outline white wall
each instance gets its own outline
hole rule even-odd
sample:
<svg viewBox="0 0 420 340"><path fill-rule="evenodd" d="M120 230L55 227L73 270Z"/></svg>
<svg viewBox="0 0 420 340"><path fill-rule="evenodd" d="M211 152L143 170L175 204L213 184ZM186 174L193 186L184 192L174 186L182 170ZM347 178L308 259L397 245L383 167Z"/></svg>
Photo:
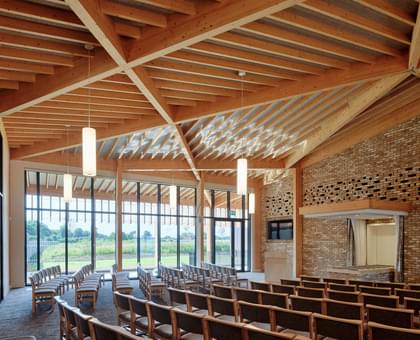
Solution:
<svg viewBox="0 0 420 340"><path fill-rule="evenodd" d="M0 131L3 137L3 197L4 195L3 202L3 249L1 250L3 253L3 263L4 293L5 297L9 291L9 282L10 278L9 273L9 212L9 166L10 162L8 141L6 135L3 124L0 120Z"/></svg>

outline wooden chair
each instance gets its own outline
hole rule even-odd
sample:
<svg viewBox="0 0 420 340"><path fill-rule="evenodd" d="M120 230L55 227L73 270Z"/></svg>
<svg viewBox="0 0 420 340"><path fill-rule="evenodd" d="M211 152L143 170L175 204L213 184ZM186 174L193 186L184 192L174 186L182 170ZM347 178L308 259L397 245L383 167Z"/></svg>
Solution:
<svg viewBox="0 0 420 340"><path fill-rule="evenodd" d="M120 272L116 273L112 273L112 290L115 291L119 292L124 294L131 295L133 291L133 288L130 283L129 277L129 273L127 272Z"/></svg>
<svg viewBox="0 0 420 340"><path fill-rule="evenodd" d="M337 291L329 289L327 291L327 295L328 299L340 301L356 303L360 301L360 293L358 292L351 292Z"/></svg>
<svg viewBox="0 0 420 340"><path fill-rule="evenodd" d="M420 330L401 328L380 324L372 322L368 322L368 340L382 340L386 339L405 340L420 340Z"/></svg>
<svg viewBox="0 0 420 340"><path fill-rule="evenodd" d="M138 340L139 338L135 336L121 327L117 326L113 326L102 322L94 318L89 320L90 333L92 340Z"/></svg>
<svg viewBox="0 0 420 340"><path fill-rule="evenodd" d="M346 285L347 281L348 280L343 279L329 278L323 278L323 282L337 284Z"/></svg>
<svg viewBox="0 0 420 340"><path fill-rule="evenodd" d="M149 336L155 339L173 340L174 330L172 323L171 311L172 307L157 304L149 301L147 304L149 319L149 329L150 331Z"/></svg>
<svg viewBox="0 0 420 340"><path fill-rule="evenodd" d="M374 286L374 282L372 281L356 280L348 280L348 284L351 285L356 285L358 290L359 290L359 286Z"/></svg>
<svg viewBox="0 0 420 340"><path fill-rule="evenodd" d="M340 284L334 283L329 283L329 289L339 291L352 292L356 292L357 290L357 286L355 285Z"/></svg>
<svg viewBox="0 0 420 340"><path fill-rule="evenodd" d="M274 330L274 319L273 319L270 307L261 305L244 302L239 302L238 307L240 322L250 324L258 328L269 330Z"/></svg>
<svg viewBox="0 0 420 340"><path fill-rule="evenodd" d="M186 292L187 311L190 312L195 312L193 313L208 315L208 308L207 295L199 293L191 292Z"/></svg>
<svg viewBox="0 0 420 340"><path fill-rule="evenodd" d="M66 340L68 339L73 340L78 339L77 330L77 326L76 322L75 311L79 309L76 308L71 306L66 303L62 304L61 304L63 311L65 319L65 329L64 331Z"/></svg>
<svg viewBox="0 0 420 340"><path fill-rule="evenodd" d="M311 281L301 281L301 285L304 287L310 288L323 289L325 290L327 287L327 283L323 282Z"/></svg>
<svg viewBox="0 0 420 340"><path fill-rule="evenodd" d="M241 301L257 304L259 303L259 291L250 290L248 289L234 287L233 290L236 300Z"/></svg>
<svg viewBox="0 0 420 340"><path fill-rule="evenodd" d="M297 296L290 296L291 306L291 307L294 310L310 312L323 314L324 310L324 300L319 298L312 298Z"/></svg>
<svg viewBox="0 0 420 340"><path fill-rule="evenodd" d="M61 340L65 339L66 329L66 318L65 316L63 304L67 304L67 302L60 297L56 296L55 299L58 307L59 315L59 322L60 336L60 340Z"/></svg>
<svg viewBox="0 0 420 340"><path fill-rule="evenodd" d="M212 285L213 293L214 295L218 297L230 299L232 299L233 295L232 294L232 288L226 286L215 284Z"/></svg>
<svg viewBox="0 0 420 340"><path fill-rule="evenodd" d="M174 331L174 340L186 339L193 339L195 340L204 339L204 327L203 320L204 316L202 315L186 312L176 309L171 309L172 323Z"/></svg>
<svg viewBox="0 0 420 340"><path fill-rule="evenodd" d="M398 297L396 296L384 296L374 295L362 293L361 296L362 301L365 307L367 305L372 305L391 308L397 308L398 306Z"/></svg>
<svg viewBox="0 0 420 340"><path fill-rule="evenodd" d="M395 293L395 289L405 289L405 287L406 287L404 283L386 282L376 282L375 285L377 287L387 288L391 288L391 295L394 295Z"/></svg>
<svg viewBox="0 0 420 340"><path fill-rule="evenodd" d="M225 340L242 339L243 331L242 331L244 324L238 323L234 323L207 316L208 317L204 317L205 339L208 340L214 339L215 340Z"/></svg>
<svg viewBox="0 0 420 340"><path fill-rule="evenodd" d="M407 328L414 328L414 310L403 309L389 308L370 305L366 305L367 315L367 321L371 321L396 327Z"/></svg>
<svg viewBox="0 0 420 340"><path fill-rule="evenodd" d="M414 314L415 316L419 316L420 306L420 299L417 299L406 297L404 299L404 308L414 310Z"/></svg>
<svg viewBox="0 0 420 340"><path fill-rule="evenodd" d="M363 321L359 320L351 320L339 318L332 317L315 313L313 316L314 324L314 339L321 339L325 337L334 339L347 340L363 340Z"/></svg>
<svg viewBox="0 0 420 340"><path fill-rule="evenodd" d="M314 298L324 298L325 294L325 290L323 289L314 288L300 287L296 287L297 294L298 296Z"/></svg>
<svg viewBox="0 0 420 340"><path fill-rule="evenodd" d="M278 307L283 308L288 308L288 294L275 293L267 292L260 292L260 303L264 305L269 305Z"/></svg>
<svg viewBox="0 0 420 340"><path fill-rule="evenodd" d="M399 298L399 303L402 304L404 303L404 298L407 297L418 299L420 299L420 291L409 289L395 289L395 293Z"/></svg>
<svg viewBox="0 0 420 340"><path fill-rule="evenodd" d="M282 285L291 286L299 286L300 284L300 280L284 279L280 279L280 281Z"/></svg>
<svg viewBox="0 0 420 340"><path fill-rule="evenodd" d="M91 339L90 329L89 324L89 320L92 319L92 316L84 314L78 309L77 309L75 310L74 311L74 317L76 322L77 330L78 340L86 340Z"/></svg>
<svg viewBox="0 0 420 340"><path fill-rule="evenodd" d="M114 294L114 299L117 311L117 323L119 326L124 325L122 326L127 326L131 328L132 324L132 320L129 299L130 301L130 296L115 291Z"/></svg>
<svg viewBox="0 0 420 340"><path fill-rule="evenodd" d="M238 322L238 312L237 301L233 299L226 299L213 296L209 295L208 298L208 307L209 315L225 321Z"/></svg>
<svg viewBox="0 0 420 340"><path fill-rule="evenodd" d="M243 332L242 339L247 340L274 340L281 339L288 340L295 339L295 335L289 334L284 334L276 332L268 331L266 330L253 327L254 326L245 325L243 328Z"/></svg>
<svg viewBox="0 0 420 340"><path fill-rule="evenodd" d="M271 292L271 284L266 282L262 282L250 281L251 289L255 290L259 290L264 291Z"/></svg>
<svg viewBox="0 0 420 340"><path fill-rule="evenodd" d="M131 329L133 334L146 334L146 333L150 334L150 326L148 312L147 304L147 300L136 298L131 296L129 300L131 315L132 319L131 320L132 325Z"/></svg>
<svg viewBox="0 0 420 340"><path fill-rule="evenodd" d="M282 293L290 295L295 295L296 291L296 286L288 285L277 284L273 284L271 285L272 289L272 292L277 293Z"/></svg>
<svg viewBox="0 0 420 340"><path fill-rule="evenodd" d="M54 297L58 294L57 293L56 289L52 288L45 288L39 286L39 282L37 277L33 275L33 276L30 277L30 280L32 288L32 314L36 314L36 307L39 305L50 305L52 312L54 309L55 301Z"/></svg>
<svg viewBox="0 0 420 340"><path fill-rule="evenodd" d="M325 302L325 313L327 316L345 319L361 320L362 322L364 319L364 307L362 303L355 303L338 301L326 299Z"/></svg>
<svg viewBox="0 0 420 340"><path fill-rule="evenodd" d="M185 311L189 311L188 310L186 295L186 291L170 287L168 287L169 296L170 298L170 302L171 306L172 306Z"/></svg>
<svg viewBox="0 0 420 340"><path fill-rule="evenodd" d="M413 290L420 290L420 284L408 284L408 289Z"/></svg>
<svg viewBox="0 0 420 340"><path fill-rule="evenodd" d="M301 335L309 337L307 338L312 338L313 331L312 324L312 313L308 312L298 311L291 310L282 308L272 307L272 310L274 314L274 322L277 330L283 334L290 335Z"/></svg>
<svg viewBox="0 0 420 340"><path fill-rule="evenodd" d="M359 286L359 291L360 289L361 293L365 293L375 295L390 296L391 294L391 288L376 287L364 286Z"/></svg>
<svg viewBox="0 0 420 340"><path fill-rule="evenodd" d="M301 275L300 278L301 281L307 281L320 282L321 280L321 278L319 277L303 275Z"/></svg>

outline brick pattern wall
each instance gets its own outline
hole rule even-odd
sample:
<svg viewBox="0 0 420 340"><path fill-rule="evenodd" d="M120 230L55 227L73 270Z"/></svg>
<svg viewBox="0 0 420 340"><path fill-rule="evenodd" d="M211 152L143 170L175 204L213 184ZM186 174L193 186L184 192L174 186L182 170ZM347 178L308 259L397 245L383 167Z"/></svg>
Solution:
<svg viewBox="0 0 420 340"><path fill-rule="evenodd" d="M283 178L277 182L264 186L262 206L263 216L263 225L264 229L262 235L262 245L263 259L266 252L286 253L291 259L293 256L293 240L267 240L267 221L293 216L293 193L292 189L293 181L293 177L290 175Z"/></svg>
<svg viewBox="0 0 420 340"><path fill-rule="evenodd" d="M304 169L303 176L304 205L320 204L369 198L388 200L395 200L411 202L413 206L413 210L405 220L405 260L404 264L406 280L410 282L420 282L420 219L420 115L413 119L380 135L354 146L343 152ZM343 243L346 233L346 224L344 220L318 220L304 219L303 234L304 274L317 274L325 272L329 267L346 264L345 250L347 245Z"/></svg>

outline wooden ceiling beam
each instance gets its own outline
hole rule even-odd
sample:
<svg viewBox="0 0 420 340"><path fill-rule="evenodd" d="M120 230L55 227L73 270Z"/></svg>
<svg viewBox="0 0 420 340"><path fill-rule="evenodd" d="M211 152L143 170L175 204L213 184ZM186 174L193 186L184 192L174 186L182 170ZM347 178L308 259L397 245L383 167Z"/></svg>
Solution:
<svg viewBox="0 0 420 340"><path fill-rule="evenodd" d="M196 9L194 3L188 0L175 0L177 1L171 0L134 0L137 2L142 4L151 5L160 8L180 13L188 15L192 15L196 14Z"/></svg>
<svg viewBox="0 0 420 340"><path fill-rule="evenodd" d="M375 82L367 88L362 88L357 95L348 100L347 105L330 119L322 125L320 129L306 140L299 149L290 155L285 160L285 167L287 168L291 167L330 137L371 105L388 93L392 89L409 76L407 72L406 73L389 76Z"/></svg>
<svg viewBox="0 0 420 340"><path fill-rule="evenodd" d="M414 74L418 74L417 70L420 59L420 5L418 5L416 21L416 23L414 27L412 32L411 43L409 50L409 54L408 67Z"/></svg>
<svg viewBox="0 0 420 340"><path fill-rule="evenodd" d="M4 80L0 79L0 89L6 89L15 90L19 89L19 83L18 81L8 80Z"/></svg>
<svg viewBox="0 0 420 340"><path fill-rule="evenodd" d="M0 47L0 57L15 60L27 61L29 62L47 64L52 65L56 65L69 67L73 67L74 65L73 59L70 57L53 54L31 51L23 49L11 47Z"/></svg>
<svg viewBox="0 0 420 340"><path fill-rule="evenodd" d="M407 56L403 56L394 58L386 57L378 58L376 63L372 65L362 64L361 63L353 65L348 70L328 70L321 76L305 76L302 80L296 81L283 81L284 85L258 92L244 95L243 102L239 96L222 100L212 104L198 104L195 108L189 109L179 109L176 114L175 121L177 123L185 122L202 118L213 116L235 110L239 108L248 108L259 104L270 103L277 100L290 98L299 95L303 95L367 81L382 78L387 75L398 74L405 73L407 68Z"/></svg>
<svg viewBox="0 0 420 340"><path fill-rule="evenodd" d="M22 61L13 60L2 58L0 56L0 69L3 69L16 71L29 72L39 74L51 75L55 73L55 70L53 66L37 64L35 63L30 63Z"/></svg>
<svg viewBox="0 0 420 340"><path fill-rule="evenodd" d="M33 73L15 71L3 70L0 69L0 79L5 80L19 81L32 83L35 82L36 78L35 74Z"/></svg>

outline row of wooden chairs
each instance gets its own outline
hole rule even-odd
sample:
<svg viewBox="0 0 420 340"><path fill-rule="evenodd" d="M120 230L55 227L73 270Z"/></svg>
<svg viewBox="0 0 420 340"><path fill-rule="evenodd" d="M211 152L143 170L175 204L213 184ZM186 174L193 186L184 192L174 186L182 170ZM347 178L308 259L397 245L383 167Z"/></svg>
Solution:
<svg viewBox="0 0 420 340"><path fill-rule="evenodd" d="M248 280L245 278L240 278L238 277L236 269L233 267L224 266L205 262L202 262L202 267L209 270L210 274L212 278L219 280L225 285L244 287L248 287Z"/></svg>
<svg viewBox="0 0 420 340"><path fill-rule="evenodd" d="M139 264L137 267L137 274L139 283L139 287L144 296L148 299L152 299L152 296L158 295L158 296L162 297L165 286L166 287L165 283L157 279L153 278L150 272L141 266Z"/></svg>
<svg viewBox="0 0 420 340"><path fill-rule="evenodd" d="M182 268L184 276L186 279L199 282L201 288L208 290L212 287L213 284L223 284L223 281L220 279L212 276L210 270L202 267L185 264L183 263Z"/></svg>
<svg viewBox="0 0 420 340"><path fill-rule="evenodd" d="M198 290L201 284L199 280L193 279L189 279L185 272L180 269L173 268L159 264L159 270L160 276L163 282L169 287L173 287L181 289L189 289Z"/></svg>
<svg viewBox="0 0 420 340"><path fill-rule="evenodd" d="M50 305L53 310L55 301L53 297L64 294L65 290L69 288L69 278L66 276L61 274L60 266L55 266L53 267L46 268L36 272L33 272L30 278L31 285L32 289L32 313L35 314L37 305Z"/></svg>
<svg viewBox="0 0 420 340"><path fill-rule="evenodd" d="M134 336L123 328L117 326L113 326L103 323L89 315L82 313L79 308L73 307L67 304L67 302L56 296L56 300L59 308L60 336L60 340L101 340L105 339L110 340L126 340L139 339L139 337Z"/></svg>
<svg viewBox="0 0 420 340"><path fill-rule="evenodd" d="M98 295L99 290L104 284L104 274L95 272L92 265L90 264L82 267L75 273L73 275L75 286L75 304L77 307L83 302L87 301L91 303L93 310L96 308L96 303Z"/></svg>
<svg viewBox="0 0 420 340"><path fill-rule="evenodd" d="M129 277L129 272L123 272L125 271L118 272L118 267L115 263L114 265L112 265L111 275L112 281L112 291L118 291L127 294L131 294L133 290L133 288L131 285Z"/></svg>
<svg viewBox="0 0 420 340"><path fill-rule="evenodd" d="M211 315L205 315L182 310L176 307L166 306L149 301L118 293L114 293L117 303L117 312L119 325L123 325L130 328L132 333L142 335L146 334L154 339L162 339L166 340L179 339L218 339L222 340L243 339L257 340L265 339L269 340L274 339L309 339L304 337L292 333L284 334L261 329L250 324L229 321L222 318L222 314L215 312ZM209 296L209 298L215 300L221 300L218 298ZM219 312L223 310L216 307Z"/></svg>

